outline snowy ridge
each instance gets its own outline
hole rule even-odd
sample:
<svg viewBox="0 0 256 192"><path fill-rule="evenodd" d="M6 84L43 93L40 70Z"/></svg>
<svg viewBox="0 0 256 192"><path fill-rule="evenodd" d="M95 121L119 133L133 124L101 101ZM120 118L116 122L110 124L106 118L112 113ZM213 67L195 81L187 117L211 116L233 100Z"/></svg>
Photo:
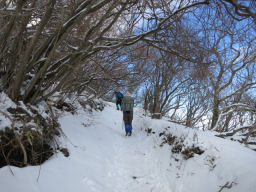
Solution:
<svg viewBox="0 0 256 192"><path fill-rule="evenodd" d="M60 118L63 131L66 136L62 136L62 145L66 145L70 153L70 157L65 157L60 153L55 155L41 166L31 166L23 168L10 167L14 173L13 177L8 167L4 167L0 169L0 180L1 192L80 192L197 192L216 192L220 191L239 192L255 192L256 184L256 168L255 164L256 160L256 153L238 143L216 137L213 132L202 132L163 120L153 120L147 117L144 117L141 109L137 108L135 110L133 125L134 129L132 137L125 137L124 132L121 112L116 110L114 104L108 103L103 111L95 111L89 114L80 109L76 115L72 115L67 113ZM181 154L175 154L171 152L172 146L165 144L161 147L160 146L164 139L158 135L164 131L170 133L178 138L185 137L184 145L188 146L195 145L204 150L204 153L200 155L195 154L192 158L185 160ZM152 129L152 133L149 134L144 130L148 128Z"/></svg>

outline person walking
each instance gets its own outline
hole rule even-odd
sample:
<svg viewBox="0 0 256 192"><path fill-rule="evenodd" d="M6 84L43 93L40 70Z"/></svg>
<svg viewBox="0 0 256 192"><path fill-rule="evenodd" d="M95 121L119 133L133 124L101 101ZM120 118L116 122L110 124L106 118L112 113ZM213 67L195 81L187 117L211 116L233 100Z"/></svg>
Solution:
<svg viewBox="0 0 256 192"><path fill-rule="evenodd" d="M119 106L120 106L120 110L122 110L122 104L123 94L120 92L115 91L116 101L116 106L117 110L119 110Z"/></svg>
<svg viewBox="0 0 256 192"><path fill-rule="evenodd" d="M123 117L123 118L125 125L126 136L131 136L132 132L132 126L133 114L134 100L131 96L130 92L127 91L127 92L124 97L122 101Z"/></svg>

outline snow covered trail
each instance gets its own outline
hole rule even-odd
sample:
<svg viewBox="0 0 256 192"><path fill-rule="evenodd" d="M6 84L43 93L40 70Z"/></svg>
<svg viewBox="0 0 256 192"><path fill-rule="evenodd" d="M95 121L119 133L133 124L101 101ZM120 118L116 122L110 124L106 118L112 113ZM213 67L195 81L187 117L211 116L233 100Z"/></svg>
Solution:
<svg viewBox="0 0 256 192"><path fill-rule="evenodd" d="M0 180L1 192L69 192L73 191L78 192L132 192L136 191L143 192L153 191L170 192L167 188L168 183L160 172L158 158L159 158L152 147L152 138L148 137L140 130L141 120L135 112L134 117L134 126L132 137L126 137L123 125L122 116L122 112L116 110L114 105L108 103L103 112L98 111L88 116L82 110L76 115L67 114L60 119L61 126L66 137L63 137L63 145L69 149L70 156L66 158L60 153L55 155L41 166L29 166L25 168L10 167L14 173L14 177L7 166L0 170Z"/></svg>
<svg viewBox="0 0 256 192"><path fill-rule="evenodd" d="M105 172L102 172L102 180L98 181L98 177L94 182L86 177L85 181L88 187L86 191L102 191L119 192L123 191L130 192L139 191L143 192L154 191L170 191L166 188L166 184L162 182L166 179L159 172L158 161L158 156L154 152L155 149L151 147L152 143L151 138L147 138L139 129L139 123L136 124L140 119L135 111L134 118L133 133L131 137L124 136L125 132L123 127L122 112L116 110L113 105L112 107L106 108L104 113L100 113L95 122L97 126L93 128L100 130L97 131L99 140L98 139L97 144L107 149L102 149L102 152L106 152L106 154L101 154L104 159L101 163L103 163L105 168ZM92 185L92 183L102 182L104 186L102 189L99 185ZM106 116L106 114L111 114L111 116ZM89 146L90 142L85 145Z"/></svg>
<svg viewBox="0 0 256 192"><path fill-rule="evenodd" d="M59 119L65 136L60 139L63 147L67 147L70 153L70 157L64 157L62 153L57 153L49 160L40 166L29 166L25 168L10 167L4 167L0 169L0 192L109 192L219 192L256 192L256 168L255 164L256 160L256 153L237 143L215 137L213 132L204 132L174 124L164 120L154 120L142 116L142 112L140 108L135 108L133 127L133 133L131 137L126 137L122 117L122 112L115 109L115 105L111 103L105 103L107 105L103 111L94 112L89 115L81 110L76 115L66 114ZM206 151L201 155L195 155L192 159L184 160L180 154L171 154L171 146L167 145L160 147L162 140L158 134L165 129L177 137L186 136L185 144L189 145L196 144ZM145 131L146 128L152 128L155 133L148 136ZM14 177L11 173L10 168L14 172ZM228 187L232 184L231 188Z"/></svg>

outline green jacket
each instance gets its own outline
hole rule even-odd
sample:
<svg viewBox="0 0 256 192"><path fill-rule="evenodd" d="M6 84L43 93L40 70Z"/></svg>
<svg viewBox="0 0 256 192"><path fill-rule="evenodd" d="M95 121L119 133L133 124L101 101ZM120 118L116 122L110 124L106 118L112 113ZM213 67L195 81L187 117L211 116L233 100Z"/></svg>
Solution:
<svg viewBox="0 0 256 192"><path fill-rule="evenodd" d="M130 96L124 96L123 100L122 101L122 110L125 111L133 111L134 101L134 99Z"/></svg>

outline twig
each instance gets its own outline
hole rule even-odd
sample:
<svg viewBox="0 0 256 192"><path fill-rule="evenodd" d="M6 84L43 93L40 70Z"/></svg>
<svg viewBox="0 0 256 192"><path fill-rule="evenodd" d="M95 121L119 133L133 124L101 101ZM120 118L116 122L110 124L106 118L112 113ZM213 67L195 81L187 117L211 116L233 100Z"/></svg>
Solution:
<svg viewBox="0 0 256 192"><path fill-rule="evenodd" d="M63 131L63 130L60 129L60 131L63 136L73 147L77 148L78 146L73 144L72 142L66 135Z"/></svg>
<svg viewBox="0 0 256 192"><path fill-rule="evenodd" d="M219 187L221 187L219 191L217 192L220 192L225 188L229 189L232 188L233 184L237 184L233 181L230 183L231 182L226 182L226 184L222 186Z"/></svg>
<svg viewBox="0 0 256 192"><path fill-rule="evenodd" d="M41 164L40 164L38 176L37 179L37 183L39 180L39 179L41 171Z"/></svg>
<svg viewBox="0 0 256 192"><path fill-rule="evenodd" d="M15 131L14 127L14 123L15 124L13 119L6 113L1 110L0 111L1 113L12 122L11 126L14 132L16 138L20 146L24 156L23 163L25 165L27 165L27 155L24 145L23 145L19 136Z"/></svg>
<svg viewBox="0 0 256 192"><path fill-rule="evenodd" d="M41 164L42 160L43 148L43 138L41 141L41 148L40 161L40 165L37 179L37 183L39 180L39 179L41 171Z"/></svg>
<svg viewBox="0 0 256 192"><path fill-rule="evenodd" d="M8 167L12 175L14 176L14 174L10 166L10 164L4 153L3 148L1 146L2 153L4 157Z"/></svg>
<svg viewBox="0 0 256 192"><path fill-rule="evenodd" d="M22 150L24 156L23 160L23 164L26 165L27 165L27 153L23 144L21 141L21 140L18 134L14 132L15 134L15 136Z"/></svg>

